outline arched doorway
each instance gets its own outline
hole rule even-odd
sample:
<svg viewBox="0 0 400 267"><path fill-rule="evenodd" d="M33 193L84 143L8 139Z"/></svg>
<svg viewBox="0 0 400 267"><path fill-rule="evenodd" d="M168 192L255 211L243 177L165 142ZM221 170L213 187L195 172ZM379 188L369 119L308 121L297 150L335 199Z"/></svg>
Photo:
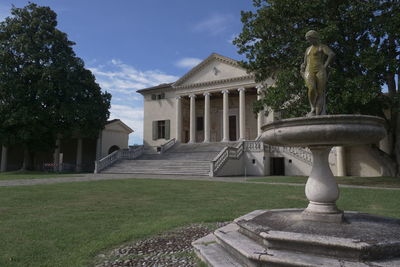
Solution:
<svg viewBox="0 0 400 267"><path fill-rule="evenodd" d="M114 145L110 147L108 151L108 154L110 154L114 152L115 151L119 150L120 148L118 146Z"/></svg>

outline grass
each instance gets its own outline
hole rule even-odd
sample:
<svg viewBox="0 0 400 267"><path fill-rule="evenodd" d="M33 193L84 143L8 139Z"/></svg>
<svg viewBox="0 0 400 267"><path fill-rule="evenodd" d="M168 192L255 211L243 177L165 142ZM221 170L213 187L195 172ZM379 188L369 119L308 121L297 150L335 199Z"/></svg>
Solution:
<svg viewBox="0 0 400 267"><path fill-rule="evenodd" d="M400 178L392 177L359 177L348 176L344 177L335 177L336 181L340 184L347 185L353 185L364 186L379 187L400 188ZM307 177L299 176L269 176L271 177L257 178L251 178L246 181L256 182L291 183L296 183L305 184L307 181Z"/></svg>
<svg viewBox="0 0 400 267"><path fill-rule="evenodd" d="M35 171L14 171L12 172L8 172L0 173L0 180L7 180L28 179L35 179L50 178L71 177L80 177L84 175L77 173L50 173Z"/></svg>
<svg viewBox="0 0 400 267"><path fill-rule="evenodd" d="M1 237L0 248L0 266L86 266L92 264L96 255L127 242L143 238L192 223L205 222L228 221L256 209L267 209L305 207L307 202L304 195L304 188L282 185L277 185L192 181L132 179L30 186L26 187L0 187L0 233ZM353 210L400 218L400 191L394 190L342 188L341 197L338 203L339 208L346 210Z"/></svg>

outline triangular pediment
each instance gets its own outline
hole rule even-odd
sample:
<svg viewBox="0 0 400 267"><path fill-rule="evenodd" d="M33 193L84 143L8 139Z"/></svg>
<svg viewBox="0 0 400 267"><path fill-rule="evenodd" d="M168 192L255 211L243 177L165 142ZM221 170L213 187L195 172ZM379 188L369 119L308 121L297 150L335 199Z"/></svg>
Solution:
<svg viewBox="0 0 400 267"><path fill-rule="evenodd" d="M133 130L128 126L120 120L118 119L114 119L116 120L109 121L105 126L105 130L113 131L122 132L129 134L133 132Z"/></svg>
<svg viewBox="0 0 400 267"><path fill-rule="evenodd" d="M200 63L191 70L180 79L174 83L173 87L183 87L191 85L209 83L219 81L224 81L241 77L245 77L249 75L244 68L240 67L237 61L217 54L213 53L206 59Z"/></svg>

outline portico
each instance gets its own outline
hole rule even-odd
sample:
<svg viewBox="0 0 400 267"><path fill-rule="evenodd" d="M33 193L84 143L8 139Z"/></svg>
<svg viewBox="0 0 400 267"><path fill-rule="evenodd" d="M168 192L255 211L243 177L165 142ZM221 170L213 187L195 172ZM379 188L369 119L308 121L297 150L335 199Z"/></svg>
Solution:
<svg viewBox="0 0 400 267"><path fill-rule="evenodd" d="M211 142L225 142L254 139L256 138L262 125L263 120L261 111L256 117L252 113L252 102L257 99L257 89L254 87L247 88L243 87L219 90L217 89L197 92L186 95L179 95L175 97L176 117L176 130L177 141L181 142L196 143L202 142L206 143ZM185 112L189 113L188 118L185 118ZM246 94L249 98L246 104ZM189 140L184 137L189 135Z"/></svg>

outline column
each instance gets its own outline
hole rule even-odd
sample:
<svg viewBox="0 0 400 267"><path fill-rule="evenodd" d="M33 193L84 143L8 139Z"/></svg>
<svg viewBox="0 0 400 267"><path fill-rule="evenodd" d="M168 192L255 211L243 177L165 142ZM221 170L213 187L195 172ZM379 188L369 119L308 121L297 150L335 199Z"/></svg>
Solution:
<svg viewBox="0 0 400 267"><path fill-rule="evenodd" d="M245 88L240 88L238 89L239 93L239 140L245 140L245 99Z"/></svg>
<svg viewBox="0 0 400 267"><path fill-rule="evenodd" d="M100 160L102 157L102 130L100 130L99 133L96 144L96 160Z"/></svg>
<svg viewBox="0 0 400 267"><path fill-rule="evenodd" d="M229 142L229 100L228 96L229 92L228 90L224 90L221 92L223 95L223 138L221 142Z"/></svg>
<svg viewBox="0 0 400 267"><path fill-rule="evenodd" d="M205 98L204 115L204 141L205 143L210 142L210 94L211 93L207 92L203 94Z"/></svg>
<svg viewBox="0 0 400 267"><path fill-rule="evenodd" d="M258 112L257 121L257 135L258 137L261 136L262 132L261 128L263 124L264 118L264 116L263 111L259 111L261 112ZM262 96L262 86L260 85L256 87L257 89L257 100L261 100Z"/></svg>
<svg viewBox="0 0 400 267"><path fill-rule="evenodd" d="M196 96L194 94L190 94L192 95L189 95L190 101L190 138L189 143L195 143L196 139L196 121L195 104L195 100Z"/></svg>
<svg viewBox="0 0 400 267"><path fill-rule="evenodd" d="M7 148L4 144L2 147L1 167L0 170L2 172L6 172L7 168Z"/></svg>
<svg viewBox="0 0 400 267"><path fill-rule="evenodd" d="M340 146L336 147L336 156L337 172L337 176L346 176L346 172L345 157L345 150L343 146Z"/></svg>
<svg viewBox="0 0 400 267"><path fill-rule="evenodd" d="M53 161L54 165L53 169L56 173L57 172L61 169L59 168L60 158L60 138L57 138L56 141L54 153L54 163Z"/></svg>
<svg viewBox="0 0 400 267"><path fill-rule="evenodd" d="M181 96L177 96L176 99L176 140L177 142L181 142L182 140L182 117Z"/></svg>
<svg viewBox="0 0 400 267"><path fill-rule="evenodd" d="M81 172L82 170L82 138L79 138L77 141L77 145L76 162L76 167L75 171L77 172Z"/></svg>

